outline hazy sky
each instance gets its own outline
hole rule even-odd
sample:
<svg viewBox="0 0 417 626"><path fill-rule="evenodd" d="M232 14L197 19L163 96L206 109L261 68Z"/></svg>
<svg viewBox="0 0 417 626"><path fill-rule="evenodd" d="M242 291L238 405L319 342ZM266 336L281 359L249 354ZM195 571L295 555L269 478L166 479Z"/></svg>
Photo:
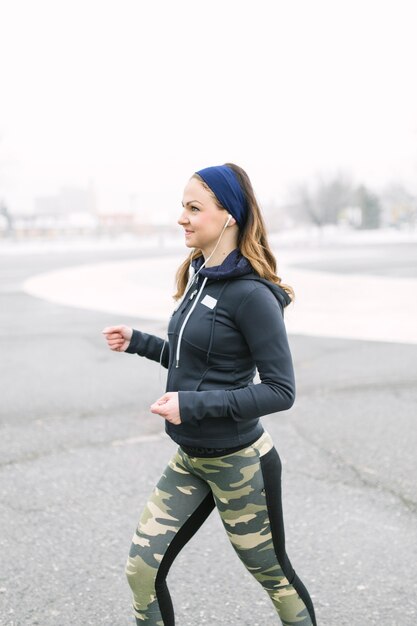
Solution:
<svg viewBox="0 0 417 626"><path fill-rule="evenodd" d="M416 0L263 0L210 0L152 0L0 0L0 195L12 210L32 210L34 195L56 194L61 185L86 185L93 180L101 210L123 210L133 202L154 221L178 215L184 186L195 169L230 161L240 165L249 173L260 201L283 200L289 184L342 170L378 189L392 180L403 180L417 193L417 38L415 34Z"/></svg>

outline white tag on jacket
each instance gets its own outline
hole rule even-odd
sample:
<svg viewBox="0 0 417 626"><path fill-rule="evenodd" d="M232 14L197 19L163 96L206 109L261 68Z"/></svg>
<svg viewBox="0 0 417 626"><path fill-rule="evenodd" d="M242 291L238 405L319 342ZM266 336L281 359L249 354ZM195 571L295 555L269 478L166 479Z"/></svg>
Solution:
<svg viewBox="0 0 417 626"><path fill-rule="evenodd" d="M201 302L201 303L211 309L212 309L216 306L217 302L217 300L209 295L205 295L205 296Z"/></svg>

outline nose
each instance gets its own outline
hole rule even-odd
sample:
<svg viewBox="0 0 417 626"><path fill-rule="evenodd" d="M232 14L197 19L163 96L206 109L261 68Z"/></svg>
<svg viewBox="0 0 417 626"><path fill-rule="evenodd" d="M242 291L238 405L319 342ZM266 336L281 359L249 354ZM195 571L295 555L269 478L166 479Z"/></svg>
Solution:
<svg viewBox="0 0 417 626"><path fill-rule="evenodd" d="M189 221L187 216L186 215L185 208L180 215L178 220L177 221L178 224L180 225L184 225L188 223Z"/></svg>

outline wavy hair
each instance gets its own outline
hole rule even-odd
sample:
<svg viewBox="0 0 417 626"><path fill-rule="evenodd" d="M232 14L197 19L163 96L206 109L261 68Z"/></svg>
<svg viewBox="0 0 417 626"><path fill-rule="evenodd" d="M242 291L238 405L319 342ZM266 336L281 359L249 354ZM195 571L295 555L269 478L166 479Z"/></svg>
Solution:
<svg viewBox="0 0 417 626"><path fill-rule="evenodd" d="M265 224L249 178L245 171L240 167L232 163L226 163L236 174L245 196L248 208L248 215L243 228L239 228L238 239L238 247L242 255L247 258L255 272L261 277L281 286L290 297L292 302L296 299L293 288L289 285L282 283L282 279L277 274L277 263L268 242ZM178 269L176 275L176 283L177 291L174 295L174 299L178 300L184 293L188 279L188 273L190 261L202 256L201 250L196 249L192 254L188 256ZM219 209L224 209L213 192L198 174L194 173L191 178L195 178L208 190Z"/></svg>

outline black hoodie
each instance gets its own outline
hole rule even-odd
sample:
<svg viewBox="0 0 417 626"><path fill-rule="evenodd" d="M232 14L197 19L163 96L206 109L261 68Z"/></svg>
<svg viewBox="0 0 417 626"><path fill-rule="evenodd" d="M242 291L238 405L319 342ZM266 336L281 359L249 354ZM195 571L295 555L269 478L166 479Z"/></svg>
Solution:
<svg viewBox="0 0 417 626"><path fill-rule="evenodd" d="M264 415L289 409L295 401L295 385L293 365L283 317L284 308L292 301L282 287L260 277L255 273L247 259L236 249L228 255L220 266L201 269L169 321L168 332L169 343L158 337L135 330L126 352L137 354L159 362L168 369L166 391L178 391L181 424L174 425L166 421L166 432L179 445L229 448L248 443L262 434L263 430L259 418ZM193 262L194 270L198 271L204 261L202 256ZM253 384L257 367L261 383Z"/></svg>

